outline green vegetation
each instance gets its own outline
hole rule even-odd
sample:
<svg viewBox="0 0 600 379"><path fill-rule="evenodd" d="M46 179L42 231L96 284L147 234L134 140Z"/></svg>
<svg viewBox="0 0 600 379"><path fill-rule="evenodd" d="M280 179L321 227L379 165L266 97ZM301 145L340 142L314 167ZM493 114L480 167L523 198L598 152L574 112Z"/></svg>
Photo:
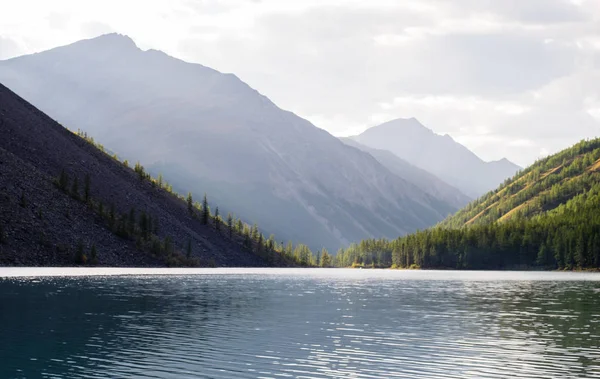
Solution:
<svg viewBox="0 0 600 379"><path fill-rule="evenodd" d="M600 268L600 139L581 142L555 155L539 161L506 182L498 189L489 193L433 228L412 234L393 241L379 240L366 240L340 251L335 258L335 265L346 267L356 264L372 265L376 267L421 268L488 269L538 268L543 269L581 269Z"/></svg>
<svg viewBox="0 0 600 379"><path fill-rule="evenodd" d="M91 186L92 178L87 174L84 181L85 185L83 199L80 199L77 176L75 176L70 195L79 200L85 200L98 215L104 219L108 227L117 235L122 238L135 240L138 249L165 258L168 264L177 265L199 265L198 261L192 258L191 239L185 248L185 255L176 249L170 236L166 236L162 241L158 236L159 226L158 218L142 210L138 218L136 210L132 208L128 214L117 215L114 203L110 205L110 210L106 214L101 201L93 199L91 195ZM317 260L311 250L305 245L299 245L294 248L291 242L285 247L276 243L274 235L267 239L259 231L258 225L250 226L230 213L227 219L227 237L224 232L222 237L238 242L242 247L274 264L281 265L294 264L304 266L317 266ZM139 162L135 162L134 171L142 182L147 181L153 186L182 201L191 215L195 218L199 215L200 223L206 227L212 227L219 234L224 223L219 213L219 208L215 206L215 214L212 216L206 193L201 204L193 201L192 193L189 191L186 198L174 192L171 185L160 174L157 179L152 177ZM107 153L103 147L81 130L75 134L103 152L114 160L118 161L118 157ZM70 180L68 174L63 170L60 175L55 181L56 186L66 193ZM129 163L126 159L122 164L129 169ZM184 246L179 242L177 246Z"/></svg>

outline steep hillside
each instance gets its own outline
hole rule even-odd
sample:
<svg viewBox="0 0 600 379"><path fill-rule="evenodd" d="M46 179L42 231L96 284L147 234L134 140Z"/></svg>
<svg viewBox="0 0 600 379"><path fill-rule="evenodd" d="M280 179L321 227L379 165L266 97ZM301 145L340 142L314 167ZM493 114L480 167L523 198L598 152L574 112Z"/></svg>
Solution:
<svg viewBox="0 0 600 379"><path fill-rule="evenodd" d="M0 62L0 81L67 127L80 128L122 158L141 161L154 176L161 173L170 179L174 189L180 192L189 191L198 199L204 192L210 193L213 204L222 206L224 212L234 211L248 222L258 222L265 231L275 234L280 239L311 243L312 248L334 248L362 238L395 236L433 225L445 218L452 206L421 191L418 187L393 175L370 155L345 145L336 138L292 113L284 111L233 75L225 74L200 65L187 63L155 50L141 51L129 37L111 34L40 53Z"/></svg>
<svg viewBox="0 0 600 379"><path fill-rule="evenodd" d="M392 153L386 150L376 149L368 147L358 142L351 138L340 138L340 140L346 144L357 148L368 153L378 160L382 165L401 178L416 185L421 190L435 198L439 199L455 208L452 213L463 207L472 200L471 198L461 192L430 173L411 164Z"/></svg>
<svg viewBox="0 0 600 379"><path fill-rule="evenodd" d="M415 233L390 242L382 240L366 240L345 250L338 254L336 264L342 266L354 264L372 264L381 266L474 269L600 269L600 138L589 141L583 141L570 148L536 163L506 182L496 190L489 193L446 220L437 227Z"/></svg>
<svg viewBox="0 0 600 379"><path fill-rule="evenodd" d="M221 266L263 266L270 263L243 246L240 237L216 232L214 217L207 226L189 210L185 202L163 189L157 188L138 167L138 173L127 167L82 138L66 129L0 84L0 265L63 265L86 264L114 266L216 265Z"/></svg>
<svg viewBox="0 0 600 379"><path fill-rule="evenodd" d="M473 198L478 197L490 190L494 189L507 178L512 176L519 170L518 166L505 159L493 162L485 162L464 146L456 142L448 135L440 136L421 124L417 119L396 119L371 128L357 136L351 138L371 148L387 150L410 163L429 172Z"/></svg>
<svg viewBox="0 0 600 379"><path fill-rule="evenodd" d="M502 222L521 217L529 218L550 211L565 203L576 195L589 191L597 182L600 169L600 145L597 140L582 142L557 154L539 161L535 163L512 178L506 180L500 187L468 205L459 212L440 223L440 227L451 228L459 228L463 226L487 224L498 221Z"/></svg>

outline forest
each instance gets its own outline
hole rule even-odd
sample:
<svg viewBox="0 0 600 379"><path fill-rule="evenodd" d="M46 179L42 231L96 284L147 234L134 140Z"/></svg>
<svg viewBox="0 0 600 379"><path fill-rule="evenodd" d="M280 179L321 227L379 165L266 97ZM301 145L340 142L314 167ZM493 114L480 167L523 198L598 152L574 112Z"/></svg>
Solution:
<svg viewBox="0 0 600 379"><path fill-rule="evenodd" d="M339 267L359 266L411 268L468 269L599 269L600 263L600 139L583 141L557 154L538 161L506 182L496 190L485 195L435 227L393 240L365 240L338 251L333 263Z"/></svg>

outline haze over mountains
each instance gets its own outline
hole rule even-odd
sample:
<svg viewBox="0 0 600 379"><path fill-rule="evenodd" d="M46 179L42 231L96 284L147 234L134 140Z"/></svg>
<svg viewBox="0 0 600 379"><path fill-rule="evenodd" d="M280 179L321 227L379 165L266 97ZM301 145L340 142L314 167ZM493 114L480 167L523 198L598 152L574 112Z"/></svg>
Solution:
<svg viewBox="0 0 600 379"><path fill-rule="evenodd" d="M5 87L0 85L0 265L57 266L69 266L86 263L84 258L75 258L80 245L82 255L86 255L90 264L104 266L156 266L192 264L227 266L264 266L272 264L241 245L240 238L223 236L211 225L203 225L199 219L191 215L185 202L145 180L140 180L139 175L80 137L67 130ZM188 256L197 262L186 262L178 252L184 252L186 243L189 248ZM95 258L91 252L92 245L97 250ZM66 183L62 189L59 183Z"/></svg>
<svg viewBox="0 0 600 379"><path fill-rule="evenodd" d="M365 146L351 138L344 137L339 139L346 144L357 148L368 153L376 159L393 173L402 178L404 178L417 186L421 190L456 207L461 208L467 204L472 199L456 188L451 186L434 175L411 164L387 150L376 149Z"/></svg>
<svg viewBox="0 0 600 379"><path fill-rule="evenodd" d="M433 174L449 184L457 188L470 197L476 198L495 188L507 178L511 177L521 168L506 159L489 162L485 162L472 152L462 145L456 142L448 135L439 135L424 126L414 118L409 119L396 119L368 129L360 135L350 137L355 141L372 148L387 150L399 157Z"/></svg>
<svg viewBox="0 0 600 379"><path fill-rule="evenodd" d="M0 62L0 81L67 127L84 130L122 158L141 162L154 174L163 173L177 191L183 193L191 191L198 200L205 191L212 205L221 205L223 211L233 210L248 222L256 221L266 233L275 233L279 240L305 241L313 246L332 249L363 238L394 237L435 224L457 209L465 199L454 189L430 177L426 179L436 183L438 190L423 191L423 178L428 177L421 172L421 185L411 181L412 174L403 176L383 165L371 155L341 142L336 138L290 112L284 111L233 75L221 73L198 64L187 63L155 50L141 51L129 37L112 34L39 53Z"/></svg>

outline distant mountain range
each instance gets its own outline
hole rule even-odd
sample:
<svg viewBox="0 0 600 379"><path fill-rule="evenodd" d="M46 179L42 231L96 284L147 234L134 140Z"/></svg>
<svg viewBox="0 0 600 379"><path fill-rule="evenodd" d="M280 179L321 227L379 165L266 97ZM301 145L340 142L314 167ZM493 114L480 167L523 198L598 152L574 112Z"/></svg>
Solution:
<svg viewBox="0 0 600 379"><path fill-rule="evenodd" d="M390 241L368 240L353 245L336 255L336 265L345 267L360 265L383 267L441 269L520 270L529 269L600 270L600 138L582 141L558 153L537 161L501 185L465 207L436 226Z"/></svg>
<svg viewBox="0 0 600 379"><path fill-rule="evenodd" d="M406 161L433 174L447 183L457 188L470 197L476 198L495 188L506 179L516 174L520 167L506 159L490 162L485 162L464 146L456 142L448 135L439 135L424 126L414 118L408 119L396 119L368 129L359 135L350 138L370 148L387 150Z"/></svg>
<svg viewBox="0 0 600 379"><path fill-rule="evenodd" d="M257 221L265 232L274 233L278 239L309 243L312 248L326 247L332 249L365 238L394 237L433 225L457 210L468 198L438 179L385 154L349 146L303 119L279 108L268 99L231 74L224 74L198 64L190 64L155 50L141 51L130 38L115 33L42 52L0 62L0 81L67 127L80 128L119 156L134 161L139 159L155 176L161 172L179 193L191 191L197 200L207 192L211 205L221 205L221 212L234 211L247 222ZM511 175L517 167L509 164L507 169L496 170L447 137L448 143L428 143L429 139L405 133L408 128L382 126L368 130L356 140L368 146L388 150L416 166L431 172L470 195L479 194ZM431 141L439 141L430 131ZM386 138L380 131L390 132ZM420 127L420 133L428 133Z"/></svg>
<svg viewBox="0 0 600 379"><path fill-rule="evenodd" d="M407 162L389 151L371 148L363 145L351 138L340 138L345 144L355 147L370 154L393 173L399 177L409 181L414 184L422 191L453 206L460 208L464 206L472 199L457 189L451 186L434 175Z"/></svg>

